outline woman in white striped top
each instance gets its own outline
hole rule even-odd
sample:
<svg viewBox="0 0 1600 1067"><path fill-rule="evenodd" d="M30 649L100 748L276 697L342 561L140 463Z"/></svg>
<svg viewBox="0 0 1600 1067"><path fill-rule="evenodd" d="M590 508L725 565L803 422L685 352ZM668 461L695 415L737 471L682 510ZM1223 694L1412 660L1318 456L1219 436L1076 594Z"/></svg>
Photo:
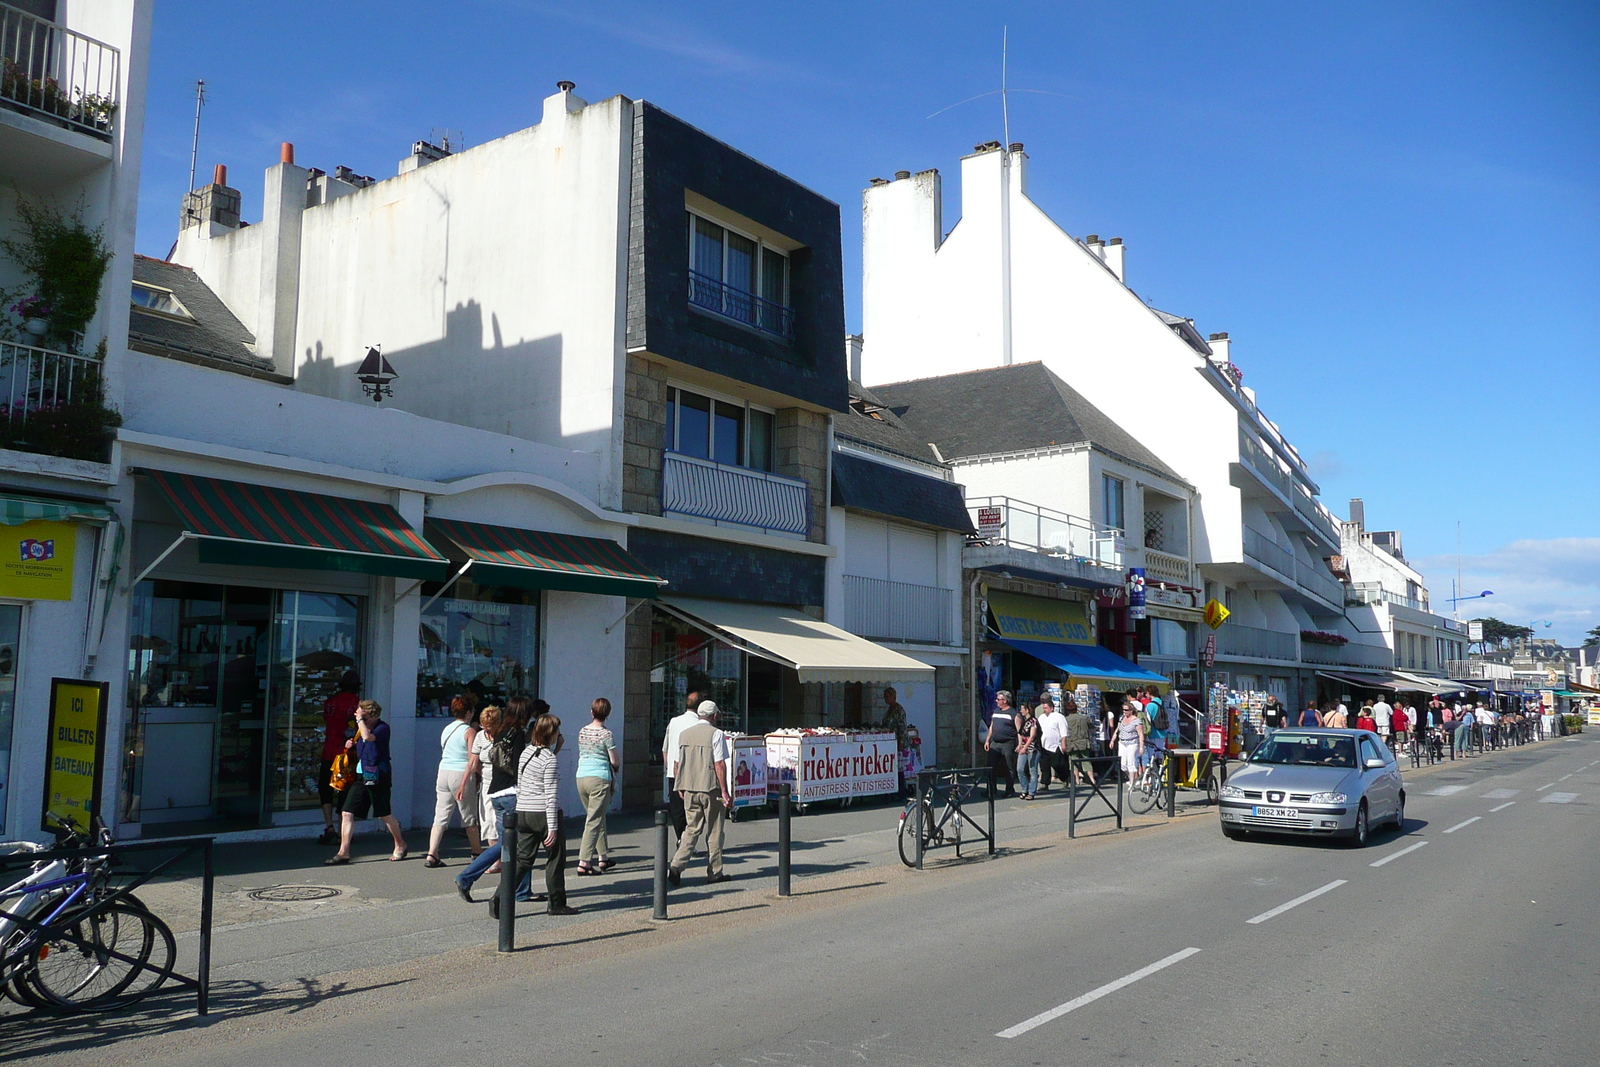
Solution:
<svg viewBox="0 0 1600 1067"><path fill-rule="evenodd" d="M541 846L546 850L545 873L549 915L575 915L579 910L567 906L564 872L566 841L558 799L559 779L558 755L563 743L559 717L546 713L537 719L530 732L529 743L520 756L517 787L517 821L518 835L516 860L519 871L531 871Z"/></svg>

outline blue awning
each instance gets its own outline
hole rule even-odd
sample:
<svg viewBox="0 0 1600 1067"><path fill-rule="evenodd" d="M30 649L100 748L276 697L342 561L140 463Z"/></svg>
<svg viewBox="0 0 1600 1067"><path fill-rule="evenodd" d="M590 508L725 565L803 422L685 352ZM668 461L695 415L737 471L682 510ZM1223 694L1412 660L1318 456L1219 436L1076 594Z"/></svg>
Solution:
<svg viewBox="0 0 1600 1067"><path fill-rule="evenodd" d="M1129 688L1140 685L1171 686L1166 677L1148 670L1102 646L1096 645L1005 639L1004 643L1059 668L1069 674L1071 682L1108 683L1114 688Z"/></svg>

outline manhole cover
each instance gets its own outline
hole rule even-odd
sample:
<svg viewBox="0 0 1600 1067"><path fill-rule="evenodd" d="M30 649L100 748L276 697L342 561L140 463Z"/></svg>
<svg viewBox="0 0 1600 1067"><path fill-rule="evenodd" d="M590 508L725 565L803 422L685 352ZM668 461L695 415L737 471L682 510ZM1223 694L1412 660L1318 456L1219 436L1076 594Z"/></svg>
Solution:
<svg viewBox="0 0 1600 1067"><path fill-rule="evenodd" d="M340 896L340 890L331 887L307 885L280 885L249 891L248 896L254 900L264 902L301 902L331 899Z"/></svg>

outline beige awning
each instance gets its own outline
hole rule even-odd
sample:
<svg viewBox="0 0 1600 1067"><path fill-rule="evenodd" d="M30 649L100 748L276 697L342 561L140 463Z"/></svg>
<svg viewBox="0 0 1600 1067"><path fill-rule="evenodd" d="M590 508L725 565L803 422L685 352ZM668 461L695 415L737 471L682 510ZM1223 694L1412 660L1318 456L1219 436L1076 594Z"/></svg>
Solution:
<svg viewBox="0 0 1600 1067"><path fill-rule="evenodd" d="M738 602L664 596L657 604L666 611L756 656L795 669L801 682L852 682L874 684L931 680L934 668L809 616L794 608Z"/></svg>

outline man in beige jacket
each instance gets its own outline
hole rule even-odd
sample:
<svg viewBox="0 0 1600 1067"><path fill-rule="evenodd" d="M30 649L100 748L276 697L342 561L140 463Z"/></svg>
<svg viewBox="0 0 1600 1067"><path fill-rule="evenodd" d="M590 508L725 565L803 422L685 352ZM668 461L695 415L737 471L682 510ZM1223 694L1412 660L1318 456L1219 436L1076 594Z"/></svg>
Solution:
<svg viewBox="0 0 1600 1067"><path fill-rule="evenodd" d="M683 798L687 824L668 870L668 881L675 886L680 883L682 871L692 858L693 850L704 832L708 854L708 884L729 880L722 870L725 813L733 806L727 776L729 748L725 734L714 726L719 708L708 699L698 706L699 723L683 731L678 740L678 758L671 770L675 789Z"/></svg>

